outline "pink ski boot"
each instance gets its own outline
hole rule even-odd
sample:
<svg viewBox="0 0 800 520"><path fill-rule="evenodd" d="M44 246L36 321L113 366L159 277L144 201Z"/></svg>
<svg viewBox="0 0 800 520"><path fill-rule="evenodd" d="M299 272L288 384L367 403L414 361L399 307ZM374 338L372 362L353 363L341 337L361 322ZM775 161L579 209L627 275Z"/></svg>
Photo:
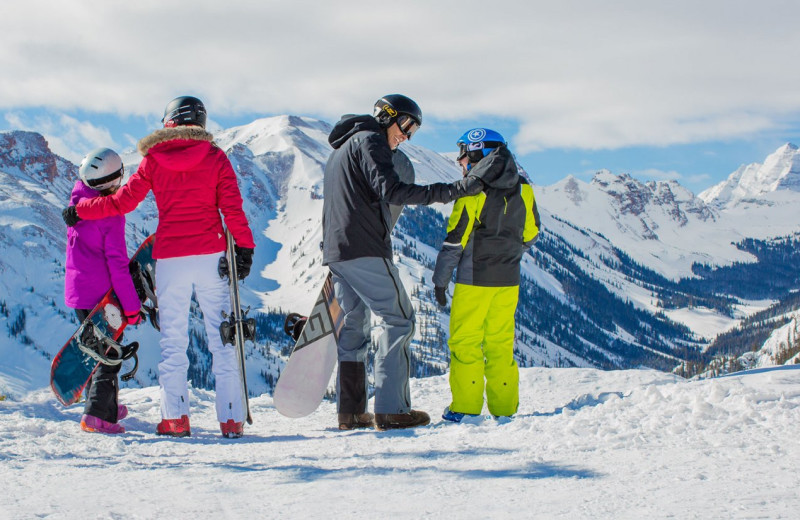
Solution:
<svg viewBox="0 0 800 520"><path fill-rule="evenodd" d="M125 428L117 423L111 423L90 415L83 415L80 424L82 430L88 432L114 434L120 434L125 432Z"/></svg>

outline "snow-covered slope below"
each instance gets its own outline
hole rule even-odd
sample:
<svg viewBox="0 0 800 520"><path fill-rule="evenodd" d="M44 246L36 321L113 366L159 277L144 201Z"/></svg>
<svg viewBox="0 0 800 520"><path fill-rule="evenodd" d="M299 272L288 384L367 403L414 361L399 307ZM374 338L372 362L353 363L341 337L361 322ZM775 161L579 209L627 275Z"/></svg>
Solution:
<svg viewBox="0 0 800 520"><path fill-rule="evenodd" d="M747 366L763 368L778 365L784 365L800 364L800 352L797 352L798 340L800 336L800 312L793 312L786 316L789 322L780 327L776 328L758 351L746 353L743 357L746 361Z"/></svg>
<svg viewBox="0 0 800 520"><path fill-rule="evenodd" d="M20 401L0 403L0 476L5 486L0 498L1 518L291 518L319 519L352 514L389 518L555 518L586 519L651 518L795 518L800 505L796 428L800 421L800 369L787 367L691 383L657 371L599 371L591 369L522 369L520 413L508 424L486 419L478 424L444 424L437 416L450 400L446 377L432 377L412 382L413 406L431 412L432 425L402 432L337 431L334 404L326 403L313 415L296 421L279 416L267 395L252 400L254 423L241 440L222 440L215 421L213 394L198 389L191 392L192 438L177 439L157 437L153 432L159 417L157 388L123 389L121 396L132 412L124 422L129 432L119 437L84 433L78 428L80 409L61 409L45 391L33 392Z"/></svg>

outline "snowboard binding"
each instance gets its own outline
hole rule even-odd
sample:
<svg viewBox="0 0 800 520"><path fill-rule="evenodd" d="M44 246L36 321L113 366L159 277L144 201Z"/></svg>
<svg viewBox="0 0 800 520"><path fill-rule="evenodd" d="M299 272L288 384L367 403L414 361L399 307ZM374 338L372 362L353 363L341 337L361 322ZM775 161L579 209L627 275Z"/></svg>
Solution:
<svg viewBox="0 0 800 520"><path fill-rule="evenodd" d="M220 335L224 344L235 344L236 334L236 320L234 315L223 312L222 315L225 320L220 323ZM242 311L242 324L243 340L255 342L256 336L256 322L254 318L247 318L247 314L250 310L249 306L248 308Z"/></svg>
<svg viewBox="0 0 800 520"><path fill-rule="evenodd" d="M138 261L133 260L129 265L129 269L135 289L142 305L142 309L145 311L150 322L156 330L160 331L160 326L158 318L158 305L157 298L154 291L155 284L154 275L149 269L144 269ZM150 301L150 305L145 304Z"/></svg>
<svg viewBox="0 0 800 520"><path fill-rule="evenodd" d="M308 318L297 313L291 313L285 318L284 328L284 332L296 342L302 333Z"/></svg>
<svg viewBox="0 0 800 520"><path fill-rule="evenodd" d="M120 376L123 381L128 381L134 377L138 369L138 357L137 353L139 346L138 342L133 342L127 345L122 345L102 333L91 321L88 321L81 326L78 335L78 348L97 362L107 365L112 366L121 364L125 360L130 359L134 359L134 366L130 371Z"/></svg>

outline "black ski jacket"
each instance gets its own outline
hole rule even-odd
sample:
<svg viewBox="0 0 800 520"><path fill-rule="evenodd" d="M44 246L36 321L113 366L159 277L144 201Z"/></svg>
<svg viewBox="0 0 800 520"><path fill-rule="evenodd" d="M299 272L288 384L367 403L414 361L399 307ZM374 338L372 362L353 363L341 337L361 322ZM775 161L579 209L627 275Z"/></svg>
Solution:
<svg viewBox="0 0 800 520"><path fill-rule="evenodd" d="M453 271L457 268L456 282L461 284L490 287L518 286L520 278L520 261L524 252L536 242L540 228L540 219L532 187L518 172L518 167L507 147L501 146L477 163L470 172L480 177L485 184L483 192L475 196L459 199L455 204L448 224L447 235L437 259L432 280L437 287L445 287L449 284Z"/></svg>
<svg viewBox="0 0 800 520"><path fill-rule="evenodd" d="M346 115L335 125L328 139L334 149L325 166L323 192L323 264L365 257L391 258L391 215L389 205L428 205L435 202L447 203L464 196L478 194L482 189L483 183L473 175L452 184L436 183L424 186L401 182L393 166L392 152L384 131L371 115Z"/></svg>

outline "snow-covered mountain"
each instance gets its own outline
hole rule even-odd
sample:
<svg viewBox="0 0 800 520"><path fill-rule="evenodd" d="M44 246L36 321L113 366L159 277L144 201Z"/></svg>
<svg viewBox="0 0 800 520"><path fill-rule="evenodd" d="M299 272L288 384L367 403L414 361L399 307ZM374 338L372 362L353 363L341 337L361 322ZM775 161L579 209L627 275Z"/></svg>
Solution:
<svg viewBox="0 0 800 520"><path fill-rule="evenodd" d="M539 244L523 259L523 285L518 313L517 356L523 366L589 366L616 368L642 365L669 369L685 359L699 355L707 341L748 314L768 306L770 299L747 297L715 303L715 289L681 286L685 279L697 278L695 265L726 266L755 262L760 243L748 249L732 245L747 238L765 239L800 233L800 215L789 211L789 202L800 198L789 182L777 183L770 204L741 203L725 206L697 197L676 182L642 182L602 170L588 183L570 177L549 187L534 186L544 226ZM269 391L283 364L289 345L280 330L286 311L308 312L325 275L320 253L323 166L329 154L328 123L304 117L282 116L263 119L218 133L216 143L227 152L238 173L246 208L257 243L253 274L245 282L242 298L258 319L262 342L248 353L249 383L255 395ZM0 133L0 324L7 332L0 332L0 394L17 395L46 385L50 359L78 324L63 303L63 262L65 229L59 215L77 175L77 167L51 153L41 135L22 132ZM395 231L396 260L417 312L418 326L413 345L416 375L444 373L447 363L446 339L449 316L434 303L429 279L450 207L438 205L431 208L408 208ZM461 175L451 158L407 143L402 146L414 163L418 183L455 180ZM141 342L142 367L133 386L147 386L156 383L157 333L148 327L140 327L129 335ZM206 388L214 383L198 317L193 318L190 353L194 386ZM128 243L131 250L155 228L156 208L151 197L128 217ZM127 172L134 172L140 158L128 151L123 154Z"/></svg>
<svg viewBox="0 0 800 520"><path fill-rule="evenodd" d="M551 186L537 188L537 201L552 214L576 226L599 233L639 262L670 278L690 275L692 262L712 260L716 257L730 259L730 236L720 237L717 246L726 250L715 254L715 248L700 238L710 229L718 225L718 214L703 201L675 181L642 183L626 174L615 175L605 170L597 173L589 183L570 176Z"/></svg>
<svg viewBox="0 0 800 520"><path fill-rule="evenodd" d="M763 239L790 235L800 230L800 215L797 211L797 204L800 200L800 154L794 145L787 144L769 156L763 165L753 164L739 168L728 180L696 196L675 181L641 182L626 174L614 175L607 171L598 172L588 184L571 176L551 186L538 188L537 199L554 215L579 227L599 233L638 262L672 279L693 277L692 266L695 262L720 266L738 262L753 262L753 256L733 245L747 238Z"/></svg>
<svg viewBox="0 0 800 520"><path fill-rule="evenodd" d="M64 252L66 248L66 236L59 209L68 198L78 172L76 166L51 153L42 135L26 132L0 133L0 322L3 326L0 335L0 394L18 395L26 390L47 385L49 374L48 365L56 344L62 341L63 331L77 326L70 323L71 314L65 309L63 302Z"/></svg>
<svg viewBox="0 0 800 520"><path fill-rule="evenodd" d="M716 207L723 208L746 202L757 204L773 204L783 199L780 195L790 192L800 193L800 153L797 146L788 142L766 158L763 164L755 163L742 166L734 172L724 181L700 193L699 198ZM777 200L772 200L772 195L778 195Z"/></svg>

